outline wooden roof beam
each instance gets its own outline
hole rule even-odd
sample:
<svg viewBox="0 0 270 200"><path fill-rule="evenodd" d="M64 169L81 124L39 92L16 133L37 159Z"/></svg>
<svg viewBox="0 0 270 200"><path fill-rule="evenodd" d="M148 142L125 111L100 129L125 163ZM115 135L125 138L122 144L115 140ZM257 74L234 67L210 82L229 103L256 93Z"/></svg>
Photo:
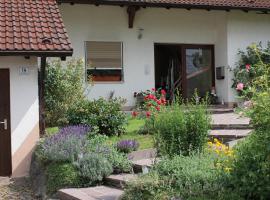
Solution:
<svg viewBox="0 0 270 200"><path fill-rule="evenodd" d="M129 28L133 28L135 18L136 12L141 8L137 6L128 6L127 9L128 16L128 20Z"/></svg>

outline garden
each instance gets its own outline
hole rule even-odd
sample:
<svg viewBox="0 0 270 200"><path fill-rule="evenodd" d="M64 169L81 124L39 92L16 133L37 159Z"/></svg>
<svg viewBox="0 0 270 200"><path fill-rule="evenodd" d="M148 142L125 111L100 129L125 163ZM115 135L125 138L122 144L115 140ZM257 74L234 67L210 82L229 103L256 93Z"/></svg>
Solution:
<svg viewBox="0 0 270 200"><path fill-rule="evenodd" d="M206 199L233 199L238 200L251 199L269 199L270 193L270 96L270 45L264 49L260 44L248 47L246 51L239 52L240 61L234 71L235 77L233 85L244 105L241 111L251 118L254 129L252 134L231 149L220 141L216 139L209 140L208 134L210 129L210 115L207 109L208 99L204 99L199 102L195 92L193 99L187 101L178 97L172 102L167 102L165 90L155 88L142 92L143 100L130 114L120 111L126 100L120 98L100 99L90 101L85 98L85 94L91 90L83 86L83 62L79 60L72 60L64 68L60 61L51 62L47 68L46 91L46 118L47 130L34 152L31 170L31 177L34 185L43 187L37 188L41 196L54 196L59 189L73 187L89 187L103 184L104 178L112 174L127 173L132 173L133 167L128 153L135 151L152 148L156 148L159 162L155 163L149 172L141 175L135 180L127 183L122 200L173 199L197 200Z"/></svg>

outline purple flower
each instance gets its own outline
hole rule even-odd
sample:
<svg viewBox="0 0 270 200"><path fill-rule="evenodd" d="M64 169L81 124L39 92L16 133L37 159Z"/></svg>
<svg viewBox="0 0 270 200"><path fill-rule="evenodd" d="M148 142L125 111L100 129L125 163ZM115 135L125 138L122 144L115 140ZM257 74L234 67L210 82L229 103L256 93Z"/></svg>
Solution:
<svg viewBox="0 0 270 200"><path fill-rule="evenodd" d="M121 152L128 153L132 151L136 151L138 149L139 145L139 143L137 141L133 140L122 140L118 142L116 146L117 149Z"/></svg>

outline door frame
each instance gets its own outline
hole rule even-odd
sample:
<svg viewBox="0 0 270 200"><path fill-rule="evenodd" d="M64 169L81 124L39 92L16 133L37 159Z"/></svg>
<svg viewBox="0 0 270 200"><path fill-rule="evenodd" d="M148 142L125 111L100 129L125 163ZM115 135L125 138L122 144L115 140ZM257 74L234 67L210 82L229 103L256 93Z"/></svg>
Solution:
<svg viewBox="0 0 270 200"><path fill-rule="evenodd" d="M176 46L180 49L181 55L180 54L181 60L179 68L183 67L182 71L181 69L179 70L183 73L179 74L179 76L182 76L182 81L181 85L182 89L182 96L185 98L187 98L187 88L186 69L186 61L185 56L186 58L185 51L186 49L191 48L206 48L211 50L212 62L211 66L212 72L212 87L215 87L216 82L215 79L215 45L213 44L197 44L179 43L165 43L155 42L154 45L154 54L155 56L156 47L164 45L165 46ZM156 59L154 55L154 69L155 71L156 65Z"/></svg>
<svg viewBox="0 0 270 200"><path fill-rule="evenodd" d="M0 72L5 74L5 76L7 76L6 80L5 87L7 87L6 91L7 93L7 105L6 103L7 109L6 108L7 112L4 117L7 119L7 129L5 132L10 135L9 136L6 142L7 142L7 147L4 149L8 149L7 152L4 153L8 154L4 157L8 160L5 161L5 166L6 168L5 173L4 171L2 175L0 172L0 176L11 176L12 174L12 152L11 133L11 124L10 120L11 118L11 114L10 95L10 70L7 68L2 68L1 67ZM3 120L4 119L0 119L1 120ZM2 126L1 124L0 126Z"/></svg>

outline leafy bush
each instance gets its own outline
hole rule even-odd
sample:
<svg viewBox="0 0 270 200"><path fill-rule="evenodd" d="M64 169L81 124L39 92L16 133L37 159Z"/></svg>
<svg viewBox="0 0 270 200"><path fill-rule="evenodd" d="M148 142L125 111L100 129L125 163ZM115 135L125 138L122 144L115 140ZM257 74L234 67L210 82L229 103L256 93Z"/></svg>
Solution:
<svg viewBox="0 0 270 200"><path fill-rule="evenodd" d="M206 109L203 104L197 105L190 104L186 106L180 105L174 105L165 109L160 114L156 116L154 123L155 131L154 137L156 142L156 146L158 151L161 155L167 155L171 156L176 155L188 155L194 151L201 151L205 145L207 141L208 136L208 132L210 128L210 119Z"/></svg>
<svg viewBox="0 0 270 200"><path fill-rule="evenodd" d="M46 175L47 173L47 190L48 194L53 194L59 190L60 189L71 187L79 187L81 183L81 180L77 171L72 164L68 163L52 163L47 166Z"/></svg>
<svg viewBox="0 0 270 200"><path fill-rule="evenodd" d="M139 147L139 143L137 141L133 140L123 140L119 141L116 145L117 150L124 153L129 153L133 151L136 151Z"/></svg>
<svg viewBox="0 0 270 200"><path fill-rule="evenodd" d="M85 99L83 83L84 79L84 65L82 60L72 60L65 65L59 60L49 63L46 68L45 91L45 105L46 103L45 109L46 121L47 125L52 127L55 126L62 126L68 124L67 115L68 109L69 111L70 106Z"/></svg>
<svg viewBox="0 0 270 200"><path fill-rule="evenodd" d="M115 98L110 100L106 100L103 98L99 98L101 99L90 101L83 101L79 102L72 107L69 111L68 118L69 123L74 125L77 124L87 124L98 127L97 133L107 135L109 136L114 135L119 135L124 134L125 130L124 126L126 122L126 115L121 111L121 107L125 101L123 99Z"/></svg>
<svg viewBox="0 0 270 200"><path fill-rule="evenodd" d="M58 133L45 139L38 147L36 153L38 154L39 158L45 162L71 162L75 160L77 160L78 156L86 151L88 146L87 135L91 130L92 129L88 126L83 125L80 125L76 126L70 126L62 128Z"/></svg>
<svg viewBox="0 0 270 200"><path fill-rule="evenodd" d="M233 163L231 175L232 180L231 181L238 193L245 199L250 200L255 199L259 199L264 200L269 199L270 195L270 148L269 144L270 138L270 129L256 131L245 140L239 144L240 145L236 148L235 159ZM270 121L267 122L270 123Z"/></svg>
<svg viewBox="0 0 270 200"><path fill-rule="evenodd" d="M234 72L234 76L233 83L232 87L237 90L239 96L244 99L247 100L251 99L255 93L257 92L251 89L254 88L254 80L259 79L264 76L269 76L270 74L268 69L263 67L263 62L265 66L270 64L270 43L269 41L267 45L264 49L261 43L258 44L254 44L248 47L247 47L246 51L239 51L239 55L240 59L237 65L233 71ZM256 90L259 89L258 87Z"/></svg>
<svg viewBox="0 0 270 200"><path fill-rule="evenodd" d="M75 164L79 172L79 174L87 184L92 185L103 180L103 178L109 176L113 171L112 165L111 164L105 157L100 154L93 153L90 153L83 155Z"/></svg>
<svg viewBox="0 0 270 200"><path fill-rule="evenodd" d="M227 179L229 175L215 166L215 156L211 154L198 154L185 157L186 156L176 156L162 161L155 165L152 172L140 178L134 182L131 182L127 187L123 199L126 200L168 199L202 200L207 199L217 200L224 199L235 199L239 200L241 199L236 193L230 192L230 189L225 189Z"/></svg>

